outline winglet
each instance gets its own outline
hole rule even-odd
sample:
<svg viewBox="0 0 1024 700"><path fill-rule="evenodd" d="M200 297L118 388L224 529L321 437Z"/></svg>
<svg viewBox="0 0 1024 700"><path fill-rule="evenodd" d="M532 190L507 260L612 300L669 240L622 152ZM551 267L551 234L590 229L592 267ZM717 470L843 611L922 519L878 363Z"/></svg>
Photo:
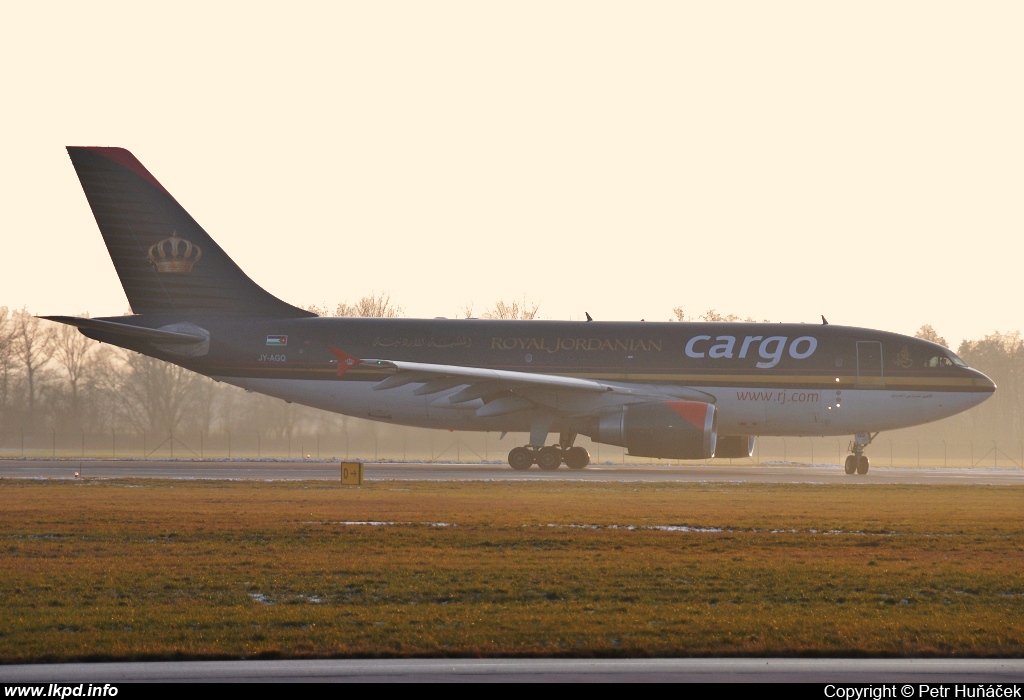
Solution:
<svg viewBox="0 0 1024 700"><path fill-rule="evenodd" d="M362 360L332 346L327 347L338 359L337 376L341 377L350 369L357 365L362 363Z"/></svg>

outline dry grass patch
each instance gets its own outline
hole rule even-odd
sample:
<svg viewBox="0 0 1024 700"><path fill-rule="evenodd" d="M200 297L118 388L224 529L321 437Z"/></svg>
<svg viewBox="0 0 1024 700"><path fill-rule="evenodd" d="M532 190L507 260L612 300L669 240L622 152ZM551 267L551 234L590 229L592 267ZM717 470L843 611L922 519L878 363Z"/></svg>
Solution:
<svg viewBox="0 0 1024 700"><path fill-rule="evenodd" d="M557 482L375 482L355 490L324 482L0 481L0 661L34 660L409 655L916 655L1019 656L1024 648L1024 489L987 487L726 485Z"/></svg>

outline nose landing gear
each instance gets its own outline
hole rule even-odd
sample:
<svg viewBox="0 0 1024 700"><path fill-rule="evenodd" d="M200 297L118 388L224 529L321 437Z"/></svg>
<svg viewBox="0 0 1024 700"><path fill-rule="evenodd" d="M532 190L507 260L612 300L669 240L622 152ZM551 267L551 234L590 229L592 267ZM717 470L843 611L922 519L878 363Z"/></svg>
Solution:
<svg viewBox="0 0 1024 700"><path fill-rule="evenodd" d="M564 462L568 468L575 470L582 470L588 466L590 459L588 451L584 447L572 446L576 437L576 433L561 433L558 445L545 446L539 447L532 445L512 449L508 456L508 463L515 470L524 471L529 469L533 464L537 464L540 469L546 471L555 471Z"/></svg>
<svg viewBox="0 0 1024 700"><path fill-rule="evenodd" d="M870 465L868 459L863 453L864 449L871 443L878 433L871 434L867 432L859 432L854 437L850 444L849 449L853 454L847 456L845 463L845 472L849 475L855 474L863 475L868 473Z"/></svg>
<svg viewBox="0 0 1024 700"><path fill-rule="evenodd" d="M869 461L867 457L863 455L854 455L852 454L847 456L845 463L845 471L847 475L858 474L866 474L869 469Z"/></svg>

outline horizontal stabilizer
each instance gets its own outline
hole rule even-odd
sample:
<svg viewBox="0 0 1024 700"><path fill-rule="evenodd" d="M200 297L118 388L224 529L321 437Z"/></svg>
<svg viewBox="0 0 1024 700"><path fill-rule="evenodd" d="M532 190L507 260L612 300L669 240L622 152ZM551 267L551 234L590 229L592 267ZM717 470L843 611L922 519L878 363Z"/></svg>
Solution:
<svg viewBox="0 0 1024 700"><path fill-rule="evenodd" d="M148 328L101 320L76 317L60 316L42 316L43 319L77 327L84 332L89 331L126 338L132 338L165 344L180 345L193 344L206 342L207 338L203 336Z"/></svg>

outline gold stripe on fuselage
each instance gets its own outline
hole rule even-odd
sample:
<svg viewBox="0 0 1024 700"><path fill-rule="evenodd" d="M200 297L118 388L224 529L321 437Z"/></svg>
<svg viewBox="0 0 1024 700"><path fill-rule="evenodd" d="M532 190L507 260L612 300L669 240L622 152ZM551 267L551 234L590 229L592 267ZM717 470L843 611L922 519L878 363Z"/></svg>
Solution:
<svg viewBox="0 0 1024 700"><path fill-rule="evenodd" d="M714 374L670 371L666 372L555 372L549 373L568 377L609 381L647 383L665 383L689 386L787 386L824 389L848 389L938 391L951 391L988 390L989 386L983 379L967 376L929 376L889 375L881 382L875 381L859 382L857 376L829 374L802 375L748 374ZM216 368L203 368L211 374L230 374L232 370L247 374L274 375L287 374L317 378L336 375L336 367L302 367L262 364L257 366L223 368L219 373ZM372 367L355 367L344 374L346 379L360 381L375 381L392 374L391 370Z"/></svg>

